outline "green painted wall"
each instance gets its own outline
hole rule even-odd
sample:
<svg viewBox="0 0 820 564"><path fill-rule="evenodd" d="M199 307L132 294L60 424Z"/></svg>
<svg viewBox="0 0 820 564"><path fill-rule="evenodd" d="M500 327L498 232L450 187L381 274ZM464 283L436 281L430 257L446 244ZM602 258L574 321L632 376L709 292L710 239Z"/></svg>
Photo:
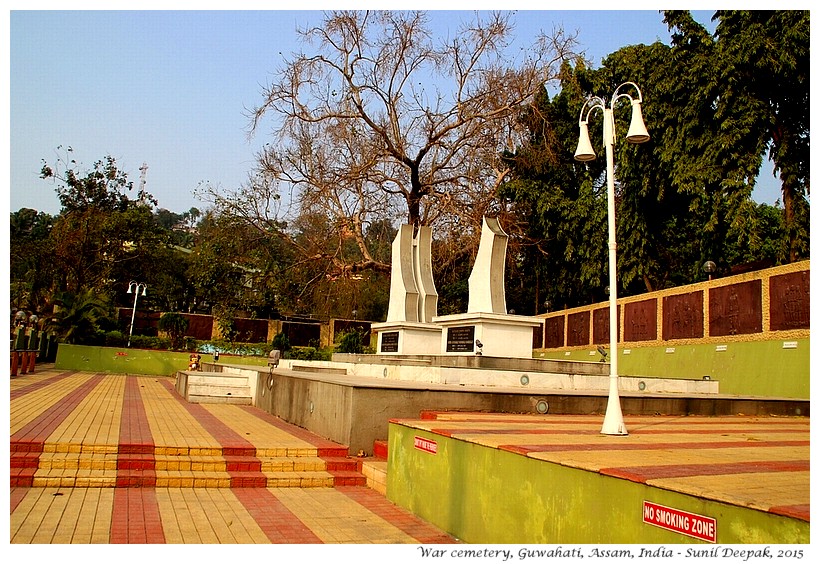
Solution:
<svg viewBox="0 0 820 564"><path fill-rule="evenodd" d="M670 345L662 347L631 347L627 344L619 344L619 374L630 376L652 376L669 378L702 379L704 375L709 375L711 379L719 381L719 392L724 394L810 399L810 339L795 339L787 341L797 343L797 348L783 348L784 340L770 341L736 342L725 343L726 351L717 351L718 344ZM534 358L582 361L598 360L600 356L597 352L591 357L589 349L568 351L537 351ZM675 352L666 352L671 347Z"/></svg>
<svg viewBox="0 0 820 564"><path fill-rule="evenodd" d="M390 423L387 495L391 501L468 543L571 544L603 543L612 544L644 544L703 543L699 540L643 523L643 500L715 518L717 522L717 542L721 544L810 543L809 523L750 509L723 504L538 460ZM435 441L439 450L434 455L413 447L415 435Z"/></svg>
<svg viewBox="0 0 820 564"><path fill-rule="evenodd" d="M110 373L124 373L171 376L178 371L187 369L189 360L189 353L126 348L102 347L60 344L55 363L55 368L63 370L75 370Z"/></svg>
<svg viewBox="0 0 820 564"><path fill-rule="evenodd" d="M75 370L110 373L125 373L172 376L178 371L187 369L191 353L140 349L59 344L55 368L63 370ZM262 357L248 357L221 355L220 363L266 366L266 359ZM211 362L213 357L208 354L202 354L202 362Z"/></svg>

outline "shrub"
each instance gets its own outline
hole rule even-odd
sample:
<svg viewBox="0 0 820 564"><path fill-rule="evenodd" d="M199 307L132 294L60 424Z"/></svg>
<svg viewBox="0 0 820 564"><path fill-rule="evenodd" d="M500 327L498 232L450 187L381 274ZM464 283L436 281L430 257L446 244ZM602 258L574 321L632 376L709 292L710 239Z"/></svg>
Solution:
<svg viewBox="0 0 820 564"><path fill-rule="evenodd" d="M309 347L293 347L289 353L288 358L295 360L311 361L314 360L331 360L332 356L332 352L328 350L323 350L308 346Z"/></svg>
<svg viewBox="0 0 820 564"><path fill-rule="evenodd" d="M189 324L188 319L179 313L173 312L167 312L162 315L158 321L158 329L167 333L171 341L171 345L173 349L177 350L182 348L184 334L187 329Z"/></svg>
<svg viewBox="0 0 820 564"><path fill-rule="evenodd" d="M285 333L281 332L275 335L272 341L272 349L274 349L282 351L283 355L291 349L288 337Z"/></svg>
<svg viewBox="0 0 820 564"><path fill-rule="evenodd" d="M114 331L110 331L105 334L105 346L112 347L123 347L126 345L127 339L121 331L115 330Z"/></svg>
<svg viewBox="0 0 820 564"><path fill-rule="evenodd" d="M353 330L342 334L336 347L336 351L342 353L360 354L364 352L364 348L363 336L361 332L357 330Z"/></svg>
<svg viewBox="0 0 820 564"><path fill-rule="evenodd" d="M160 350L167 350L171 348L171 343L169 339L160 337L139 335L133 335L131 338L131 348L138 348Z"/></svg>

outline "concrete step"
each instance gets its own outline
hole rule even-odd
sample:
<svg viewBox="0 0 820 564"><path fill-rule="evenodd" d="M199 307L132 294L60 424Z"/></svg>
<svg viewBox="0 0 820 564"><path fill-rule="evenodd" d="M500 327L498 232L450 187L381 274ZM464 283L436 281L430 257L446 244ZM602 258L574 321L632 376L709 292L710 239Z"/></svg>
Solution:
<svg viewBox="0 0 820 564"><path fill-rule="evenodd" d="M388 458L388 440L375 440L373 447L373 456L377 458L386 459Z"/></svg>
<svg viewBox="0 0 820 564"><path fill-rule="evenodd" d="M217 372L179 371L176 377L175 387L178 393L191 403L225 403L243 405L252 405L252 393L248 377L245 375Z"/></svg>
<svg viewBox="0 0 820 564"><path fill-rule="evenodd" d="M82 452L72 451L72 445L60 445L65 448L41 453L12 450L10 458L10 485L36 487L331 487L339 485L367 485L367 478L358 469L358 460L345 456L332 456L347 453L342 449L332 449L327 457L316 456L318 449L291 449L289 454L280 449L273 451L283 456L261 456L224 454L218 449L194 449L166 447L157 447L155 451L132 454L105 452L110 445L98 449L90 448ZM189 454L190 450L205 451Z"/></svg>
<svg viewBox="0 0 820 564"><path fill-rule="evenodd" d="M370 488L384 495L387 493L387 470L388 464L386 460L375 458L366 460L362 462L362 473L366 480L366 485Z"/></svg>
<svg viewBox="0 0 820 564"><path fill-rule="evenodd" d="M190 403L207 404L214 404L219 403L237 405L252 405L252 397L249 395L242 395L229 393L225 395L197 394L191 394L186 398Z"/></svg>

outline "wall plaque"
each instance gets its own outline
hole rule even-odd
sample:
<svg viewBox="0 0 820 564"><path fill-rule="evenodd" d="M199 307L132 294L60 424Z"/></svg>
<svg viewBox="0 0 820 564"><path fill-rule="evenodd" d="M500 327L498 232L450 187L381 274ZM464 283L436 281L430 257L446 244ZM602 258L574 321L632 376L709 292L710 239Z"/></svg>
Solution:
<svg viewBox="0 0 820 564"><path fill-rule="evenodd" d="M559 348L564 346L564 329L565 319L564 315L559 317L553 317L545 320L545 348Z"/></svg>
<svg viewBox="0 0 820 564"><path fill-rule="evenodd" d="M609 307L595 309L592 314L593 334L593 344L609 343ZM620 319L621 309L619 305L617 308L617 315L619 327L620 329ZM617 340L620 341L620 330L617 335Z"/></svg>
<svg viewBox="0 0 820 564"><path fill-rule="evenodd" d="M380 352L398 352L399 331L395 331L393 332L385 332L381 333L381 339Z"/></svg>
<svg viewBox="0 0 820 564"><path fill-rule="evenodd" d="M636 341L657 340L657 301L653 299L637 302L628 303L624 305L624 341Z"/></svg>
<svg viewBox="0 0 820 564"><path fill-rule="evenodd" d="M770 277L770 330L810 329L810 310L809 305L810 291L809 280L811 274L807 271L803 271Z"/></svg>
<svg viewBox="0 0 820 564"><path fill-rule="evenodd" d="M462 326L460 327L452 327L448 328L447 335L446 352L474 352L475 326Z"/></svg>
<svg viewBox="0 0 820 564"><path fill-rule="evenodd" d="M667 340L704 337L703 291L692 292L692 293L663 297L663 339Z"/></svg>
<svg viewBox="0 0 820 564"><path fill-rule="evenodd" d="M761 279L709 289L709 326L710 336L722 336L762 332L762 314Z"/></svg>
<svg viewBox="0 0 820 564"><path fill-rule="evenodd" d="M567 332L567 346L585 346L590 344L589 334L590 330L589 325L590 314L588 310L568 315Z"/></svg>

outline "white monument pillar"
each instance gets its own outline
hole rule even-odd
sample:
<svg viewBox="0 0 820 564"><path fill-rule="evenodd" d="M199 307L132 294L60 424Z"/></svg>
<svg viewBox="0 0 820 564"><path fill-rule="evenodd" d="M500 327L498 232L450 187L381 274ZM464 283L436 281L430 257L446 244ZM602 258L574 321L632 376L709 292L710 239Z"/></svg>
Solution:
<svg viewBox="0 0 820 564"><path fill-rule="evenodd" d="M508 237L501 227L497 219L484 217L482 224L482 232L475 262L469 278L469 296L467 313L436 317L433 321L442 326L441 349L444 355L482 355L509 358L532 358L533 338L533 328L541 326L542 320L538 318L507 314L504 282L506 253Z"/></svg>
<svg viewBox="0 0 820 564"><path fill-rule="evenodd" d="M377 332L377 354L438 355L440 351L441 328L431 323L437 312L437 294L433 280L431 254L431 228L424 226L420 227L414 237L412 225L401 225L392 246L390 297L386 322L372 324L371 328Z"/></svg>

